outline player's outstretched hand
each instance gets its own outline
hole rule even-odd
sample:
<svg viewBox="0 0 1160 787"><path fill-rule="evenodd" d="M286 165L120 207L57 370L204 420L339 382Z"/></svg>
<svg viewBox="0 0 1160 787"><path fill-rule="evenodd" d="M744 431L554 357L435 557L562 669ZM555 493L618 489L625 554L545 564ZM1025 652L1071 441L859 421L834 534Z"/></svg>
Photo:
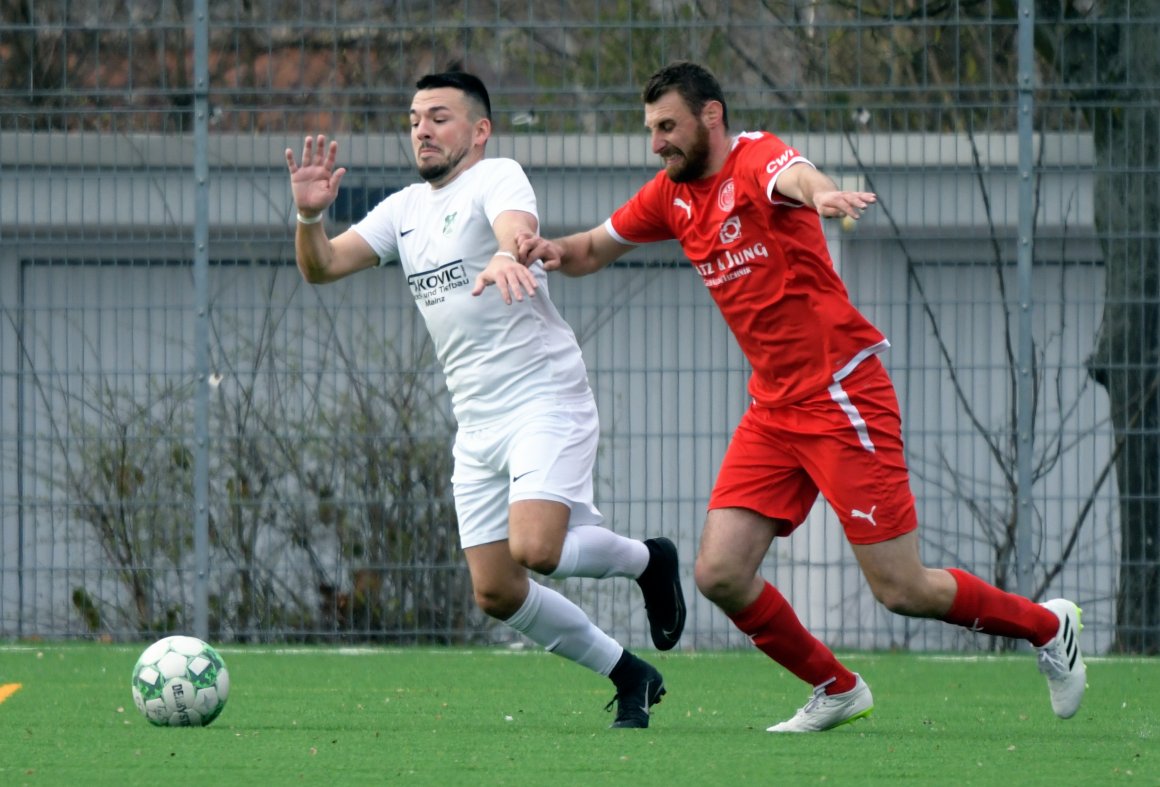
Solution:
<svg viewBox="0 0 1160 787"><path fill-rule="evenodd" d="M875 193L869 192L837 191L825 191L816 193L813 199L815 208L820 215L827 218L848 217L855 219L859 219L867 208L878 200Z"/></svg>
<svg viewBox="0 0 1160 787"><path fill-rule="evenodd" d="M541 261L546 272L557 269L561 266L562 251L557 245L537 234L523 230L516 234L516 240L519 258L526 265L531 265L537 260Z"/></svg>
<svg viewBox="0 0 1160 787"><path fill-rule="evenodd" d="M526 292L528 297L534 297L538 284L532 272L522 264L514 260L505 253L496 253L485 268L476 278L472 292L473 296L480 296L489 285L495 285L505 303L510 305L513 299L522 301Z"/></svg>
<svg viewBox="0 0 1160 787"><path fill-rule="evenodd" d="M309 136L305 138L300 166L295 160L293 152L289 147L284 152L290 174L292 193L299 213L308 218L324 212L336 198L342 177L346 172L345 168L335 168L338 146L337 142L331 141L328 146L325 135L318 135L315 139Z"/></svg>

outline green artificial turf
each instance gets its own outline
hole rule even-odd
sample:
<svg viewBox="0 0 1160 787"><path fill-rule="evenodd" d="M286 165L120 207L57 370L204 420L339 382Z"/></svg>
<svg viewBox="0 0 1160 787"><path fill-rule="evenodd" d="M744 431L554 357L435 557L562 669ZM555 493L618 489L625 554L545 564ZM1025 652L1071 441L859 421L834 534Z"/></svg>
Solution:
<svg viewBox="0 0 1160 787"><path fill-rule="evenodd" d="M899 653L842 655L871 685L877 706L870 718L820 735L770 735L764 728L791 715L809 696L808 688L754 652L641 654L663 671L668 692L647 730L609 730L612 714L602 710L614 691L607 680L554 656L531 651L434 649L222 647L233 687L223 715L208 728L170 729L150 726L132 704L128 677L143 645L15 644L0 647L0 685L21 684L0 706L0 785L190 784L203 785L363 784L514 785L729 785L766 784L887 785L908 784L1011 785L1160 784L1160 659L1089 659L1087 696L1077 717L1063 722L1052 715L1045 685L1030 654L970 659Z"/></svg>

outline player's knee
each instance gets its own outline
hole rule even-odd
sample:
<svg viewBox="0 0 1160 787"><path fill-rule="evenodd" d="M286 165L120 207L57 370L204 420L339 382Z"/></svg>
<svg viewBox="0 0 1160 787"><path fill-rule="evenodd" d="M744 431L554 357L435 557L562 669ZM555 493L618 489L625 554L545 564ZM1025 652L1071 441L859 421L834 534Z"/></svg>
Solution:
<svg viewBox="0 0 1160 787"><path fill-rule="evenodd" d="M694 568L694 581L700 593L713 603L718 604L726 602L736 594L739 583L738 579L728 566L698 556Z"/></svg>
<svg viewBox="0 0 1160 787"><path fill-rule="evenodd" d="M877 601L890 611L896 614L904 615L908 615L909 605L907 597L893 589L879 588L875 588L873 592Z"/></svg>
<svg viewBox="0 0 1160 787"><path fill-rule="evenodd" d="M547 576L553 573L559 565L560 549L551 544L537 543L526 543L518 544L512 543L510 546L513 559L518 563L528 569L542 575Z"/></svg>
<svg viewBox="0 0 1160 787"><path fill-rule="evenodd" d="M515 613L522 604L522 600L518 598L516 594L503 587L497 586L476 586L474 590L474 599L478 608L488 616L500 620L505 620Z"/></svg>
<svg viewBox="0 0 1160 787"><path fill-rule="evenodd" d="M911 617L923 617L927 615L926 604L923 594L910 584L890 582L879 582L872 586L873 593L878 602L895 614Z"/></svg>

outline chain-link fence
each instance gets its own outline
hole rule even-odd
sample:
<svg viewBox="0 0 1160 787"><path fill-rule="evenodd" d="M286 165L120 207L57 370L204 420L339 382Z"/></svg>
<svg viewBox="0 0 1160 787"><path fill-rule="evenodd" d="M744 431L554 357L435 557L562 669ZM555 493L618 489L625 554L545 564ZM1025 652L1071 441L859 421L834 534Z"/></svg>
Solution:
<svg viewBox="0 0 1160 787"><path fill-rule="evenodd" d="M1088 649L1156 652L1160 638L1160 416L1156 402L1160 242L1160 3L993 3L655 2L341 2L309 10L300 3L0 2L0 637L131 637L202 625L215 640L357 639L410 642L486 641L504 635L474 610L449 499L451 416L425 331L396 267L319 289L303 285L293 263L292 208L282 151L321 131L338 140L347 176L327 223L333 235L414 177L405 116L417 77L455 64L481 75L491 91L497 132L488 153L518 158L536 186L545 235L598 224L658 168L642 130L641 84L662 63L685 57L710 65L726 87L731 130L775 130L842 184L876 190L881 202L855 229L827 226L834 256L855 301L893 342L885 360L899 389L926 562L960 566L1039 599L1064 593L1084 606ZM615 529L635 537L665 532L679 542L690 592L692 560L717 464L745 403L747 368L709 298L674 246L644 249L593 278L551 281L552 296L580 338L602 417L597 501ZM831 512L819 504L806 527L770 552L764 568L819 635L837 647L994 647L971 633L890 615L874 604ZM606 630L631 647L649 642L638 594L630 581L570 581L564 586ZM697 598L683 647L727 647L744 641L722 615Z"/></svg>

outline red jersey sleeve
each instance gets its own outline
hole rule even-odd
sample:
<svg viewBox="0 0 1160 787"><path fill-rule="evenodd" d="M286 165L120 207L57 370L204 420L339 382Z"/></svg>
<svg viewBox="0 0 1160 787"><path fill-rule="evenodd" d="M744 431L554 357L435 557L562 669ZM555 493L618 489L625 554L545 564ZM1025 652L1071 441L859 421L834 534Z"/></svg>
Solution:
<svg viewBox="0 0 1160 787"><path fill-rule="evenodd" d="M794 164L804 163L811 167L815 166L798 151L773 134L763 131L756 143L747 147L744 152L748 165L740 168L743 173L755 179L757 187L764 193L772 204L796 205L800 204L776 191L776 182L779 175Z"/></svg>
<svg viewBox="0 0 1160 787"><path fill-rule="evenodd" d="M613 239L622 243L636 245L672 239L676 237L669 223L666 209L671 203L667 176L662 170L654 179L645 184L637 193L613 213L605 225Z"/></svg>

